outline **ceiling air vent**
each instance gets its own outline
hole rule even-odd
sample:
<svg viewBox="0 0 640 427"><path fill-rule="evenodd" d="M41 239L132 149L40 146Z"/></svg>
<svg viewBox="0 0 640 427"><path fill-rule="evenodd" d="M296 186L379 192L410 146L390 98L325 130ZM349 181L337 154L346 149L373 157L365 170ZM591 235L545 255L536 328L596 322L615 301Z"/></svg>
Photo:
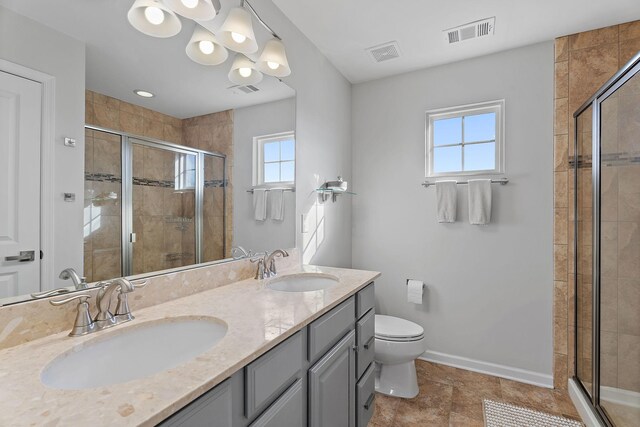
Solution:
<svg viewBox="0 0 640 427"><path fill-rule="evenodd" d="M443 31L446 41L450 44L456 43L470 39L488 36L494 34L495 22L495 17L491 17L483 20L476 21L453 28L448 29Z"/></svg>
<svg viewBox="0 0 640 427"><path fill-rule="evenodd" d="M260 90L259 88L253 85L234 85L227 88L227 89L231 90L235 93L237 93L241 92L246 94L250 94L256 92Z"/></svg>
<svg viewBox="0 0 640 427"><path fill-rule="evenodd" d="M400 50L397 41L392 41L365 49L372 57L376 62L383 62L392 59L400 57Z"/></svg>

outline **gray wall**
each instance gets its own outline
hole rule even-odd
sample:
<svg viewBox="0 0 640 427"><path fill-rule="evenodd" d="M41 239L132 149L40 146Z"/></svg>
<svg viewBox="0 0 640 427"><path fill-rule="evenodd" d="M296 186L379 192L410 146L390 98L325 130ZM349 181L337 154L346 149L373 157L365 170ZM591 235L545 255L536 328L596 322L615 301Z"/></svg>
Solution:
<svg viewBox="0 0 640 427"><path fill-rule="evenodd" d="M285 43L292 74L283 80L296 91L296 135L297 139L296 200L296 246L302 248L306 233L301 232L300 214L308 212L317 199L315 190L323 181L335 179L340 174L346 180L351 180L351 85L305 36L304 36L270 0L252 4L264 20L269 23ZM351 198L345 195L336 203L329 202L324 205L323 242L310 260L312 264L351 267Z"/></svg>
<svg viewBox="0 0 640 427"><path fill-rule="evenodd" d="M274 221L269 218L262 222L254 220L253 195L244 190L252 188L253 152L253 137L295 130L295 110L296 102L295 97L282 100L234 110L234 118L233 141L234 145L233 168L234 207L233 216L233 244L257 251L273 250L275 248L290 248L295 247L295 192L284 192L285 213L283 221Z"/></svg>
<svg viewBox="0 0 640 427"><path fill-rule="evenodd" d="M55 223L54 238L55 249L53 254L44 254L54 258L54 276L45 279L42 285L43 289L69 285L58 279L57 275L63 268L72 267L78 271L83 272L83 205L84 183L84 111L85 77L85 47L83 43L0 6L0 58L55 77L55 144L52 161L54 166L54 219ZM78 143L77 149L70 149L63 145L65 137L75 138ZM76 201L72 203L65 203L62 196L64 192L76 193Z"/></svg>
<svg viewBox="0 0 640 427"><path fill-rule="evenodd" d="M553 44L549 42L356 85L352 90L353 144L353 186L359 194L353 198L353 267L382 271L376 290L379 311L413 320L424 327L429 351L522 369L548 376L552 371L552 202ZM467 187L458 188L458 223L437 224L434 187L423 188L425 149L425 110L505 98L506 102L506 176L511 180L507 186L493 186L494 201L491 225L484 227L468 225ZM429 285L424 306L406 303L405 281L408 277L423 280Z"/></svg>

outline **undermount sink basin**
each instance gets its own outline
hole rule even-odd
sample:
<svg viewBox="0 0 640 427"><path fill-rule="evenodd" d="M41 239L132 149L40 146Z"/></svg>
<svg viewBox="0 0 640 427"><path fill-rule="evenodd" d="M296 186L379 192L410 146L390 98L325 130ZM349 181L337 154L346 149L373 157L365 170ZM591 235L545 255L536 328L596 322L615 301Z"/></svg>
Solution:
<svg viewBox="0 0 640 427"><path fill-rule="evenodd" d="M227 331L227 325L218 319L212 318L179 317L177 318L148 322L121 330L115 328L109 331L108 335L88 341L57 357L45 367L41 374L41 382L47 386L58 389L74 390L98 387L121 383L149 376L175 367L191 360L211 348L224 337Z"/></svg>
<svg viewBox="0 0 640 427"><path fill-rule="evenodd" d="M272 290L286 292L303 292L323 290L331 287L338 283L339 279L337 277L325 274L312 273L314 274L305 274L285 276L274 279L265 286Z"/></svg>

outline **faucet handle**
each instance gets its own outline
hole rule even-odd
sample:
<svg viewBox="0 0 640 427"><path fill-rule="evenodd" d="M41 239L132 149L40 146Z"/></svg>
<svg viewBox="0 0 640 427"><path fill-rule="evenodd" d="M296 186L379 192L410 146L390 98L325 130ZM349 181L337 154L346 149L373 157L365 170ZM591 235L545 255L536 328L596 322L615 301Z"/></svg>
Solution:
<svg viewBox="0 0 640 427"><path fill-rule="evenodd" d="M77 307L77 313L73 328L69 334L70 337L84 335L94 331L96 326L91 317L89 311L89 305L87 301L91 296L87 294L80 294L61 300L52 300L48 302L55 306L59 306L75 300L79 300Z"/></svg>
<svg viewBox="0 0 640 427"><path fill-rule="evenodd" d="M144 288L148 283L147 279L139 282L131 282L134 288Z"/></svg>
<svg viewBox="0 0 640 427"><path fill-rule="evenodd" d="M70 292L69 289L65 288L58 288L52 290L34 293L30 294L32 298L43 298L59 294L64 294Z"/></svg>
<svg viewBox="0 0 640 427"><path fill-rule="evenodd" d="M79 294L65 299L59 300L51 300L49 301L51 305L58 306L65 304L74 300L78 299L82 300L78 303L86 303L88 298L91 298L91 296L87 294Z"/></svg>

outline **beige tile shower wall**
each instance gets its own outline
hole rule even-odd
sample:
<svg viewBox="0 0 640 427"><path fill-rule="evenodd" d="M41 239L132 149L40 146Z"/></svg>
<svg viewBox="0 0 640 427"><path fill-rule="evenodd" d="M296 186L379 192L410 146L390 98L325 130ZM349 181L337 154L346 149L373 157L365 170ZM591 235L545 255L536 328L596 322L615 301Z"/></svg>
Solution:
<svg viewBox="0 0 640 427"><path fill-rule="evenodd" d="M179 144L183 144L183 131L182 120L139 106L122 101L111 97L87 90L85 94L85 119L88 124L137 135Z"/></svg>
<svg viewBox="0 0 640 427"><path fill-rule="evenodd" d="M569 168L568 157L573 154L573 113L581 105L640 49L640 21L636 21L559 38L555 40L555 102L554 125L554 265L555 286L554 295L554 385L559 388L566 388L568 376L573 376L574 338L573 270L573 178ZM640 354L640 338L626 334L617 344L619 352ZM607 367L608 371L621 372L625 369L630 369L628 376L638 372L638 356L633 366L623 366L620 358L616 367ZM621 300L618 294L618 305Z"/></svg>
<svg viewBox="0 0 640 427"><path fill-rule="evenodd" d="M226 154L226 167L227 189L224 201L226 205L225 218L217 214L222 209L214 208L221 205L222 188L205 189L205 234L203 244L205 259L210 260L229 257L233 238L232 220L233 216L233 184L231 180L233 169L233 109L220 112L186 119L183 121L184 131L184 143L189 146L212 152ZM225 233L225 253L222 252L222 247L214 242L221 241L223 226ZM214 212L213 216L207 214L210 210Z"/></svg>

